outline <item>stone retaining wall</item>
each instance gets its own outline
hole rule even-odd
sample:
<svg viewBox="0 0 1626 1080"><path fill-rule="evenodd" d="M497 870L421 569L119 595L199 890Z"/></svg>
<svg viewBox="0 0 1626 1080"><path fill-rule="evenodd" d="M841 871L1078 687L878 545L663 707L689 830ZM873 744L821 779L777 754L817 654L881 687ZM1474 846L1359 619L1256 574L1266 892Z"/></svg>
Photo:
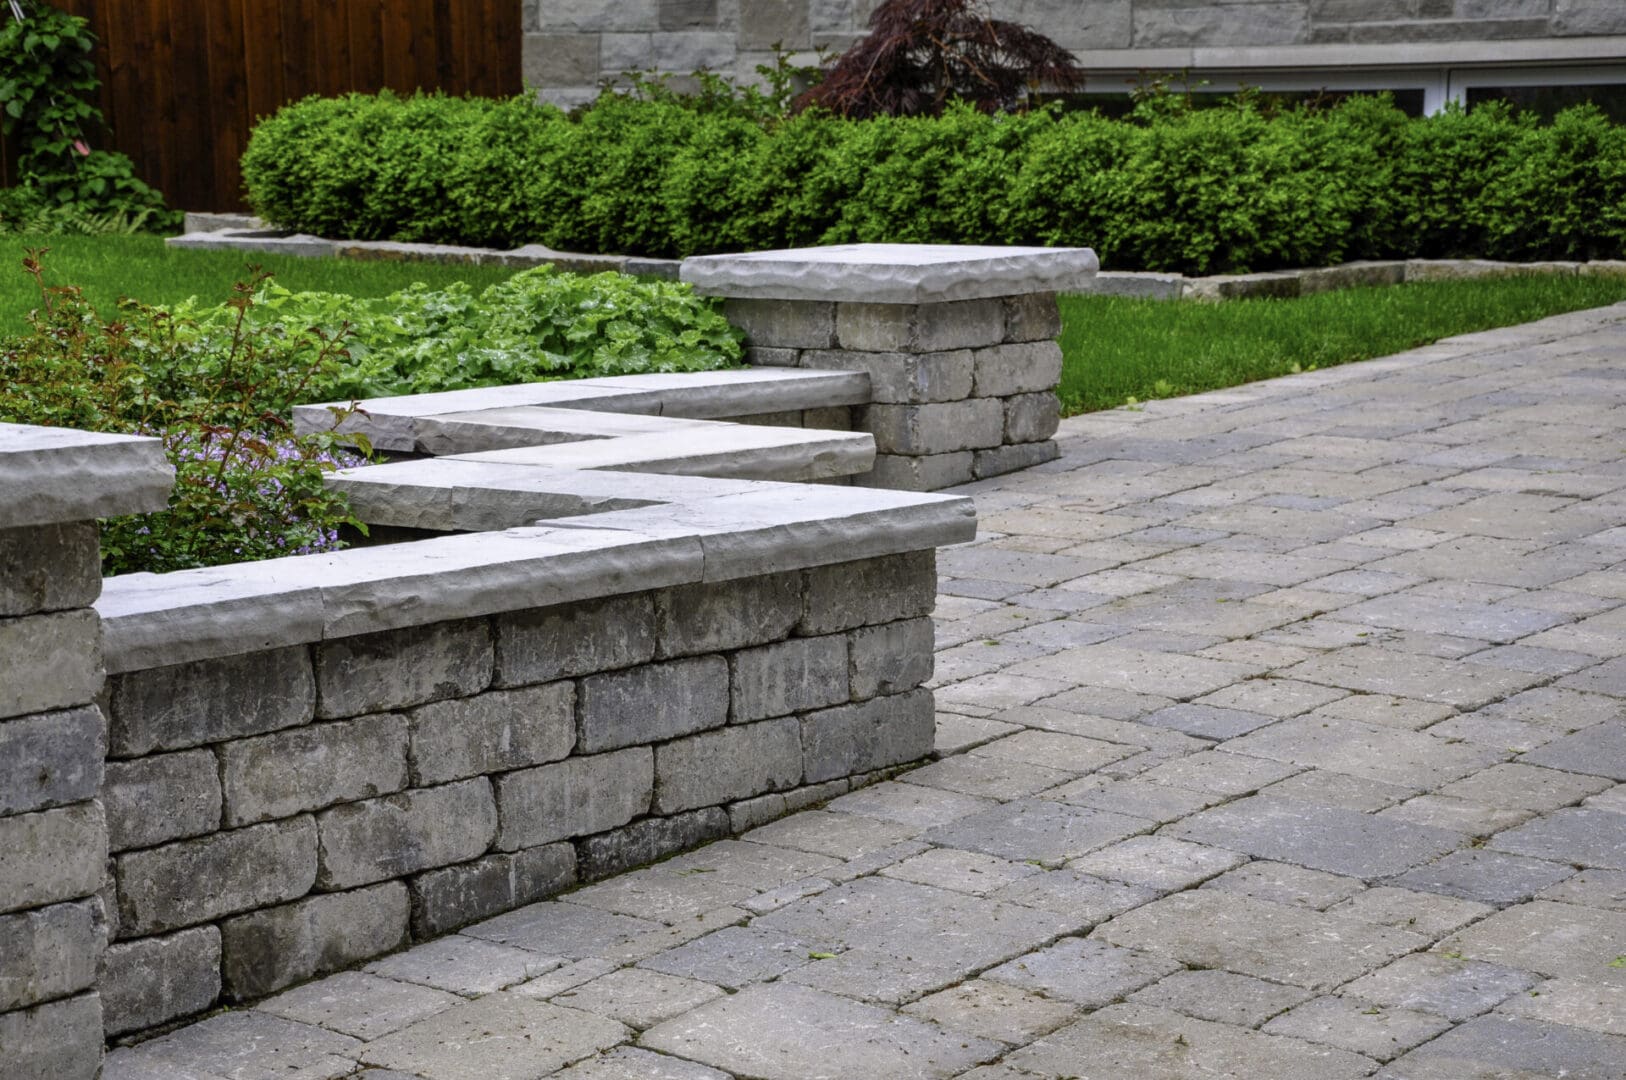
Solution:
<svg viewBox="0 0 1626 1080"><path fill-rule="evenodd" d="M108 737L105 716L95 703L103 684L100 619L92 606L102 589L96 516L161 508L166 498L169 471L157 441L87 434L0 424L0 1074L8 1080L91 1080L101 1072L104 1002L96 990L107 930L100 891L109 840L100 792Z"/></svg>
<svg viewBox="0 0 1626 1080"><path fill-rule="evenodd" d="M850 778L923 756L933 743L933 697L919 686L930 675L935 574L932 552L917 553L426 625L119 674L109 681L109 759L103 795L112 860L106 900L114 922L101 987L109 1035L139 1031L234 1000L250 999L765 820L848 789Z"/></svg>

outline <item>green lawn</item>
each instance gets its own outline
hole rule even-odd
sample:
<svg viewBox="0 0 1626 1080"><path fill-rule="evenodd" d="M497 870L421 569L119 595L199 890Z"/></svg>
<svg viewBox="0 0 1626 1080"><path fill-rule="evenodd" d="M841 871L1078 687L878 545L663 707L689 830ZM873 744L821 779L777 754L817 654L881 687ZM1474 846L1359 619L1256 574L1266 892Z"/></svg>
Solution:
<svg viewBox="0 0 1626 1080"><path fill-rule="evenodd" d="M341 292L362 297L384 296L418 281L438 287L463 279L479 289L512 276L512 268L408 262L362 262L292 256L267 256L228 251L174 251L166 248L160 238L148 236L70 236L28 237L6 236L0 246L0 336L26 330L26 313L38 304L38 289L20 265L28 247L49 248L43 259L48 285L78 285L104 316L111 316L118 298L128 296L152 303L167 303L195 296L227 300L234 282L248 277L247 264L258 264L288 289Z"/></svg>
<svg viewBox="0 0 1626 1080"><path fill-rule="evenodd" d="M1222 388L1296 372L1392 354L1458 334L1526 322L1552 315L1626 300L1626 277L1530 275L1509 278L1417 283L1399 286L1352 289L1289 300L1242 300L1219 303L1178 302L1072 296L1062 298L1064 370L1059 390L1065 413L1077 413Z"/></svg>

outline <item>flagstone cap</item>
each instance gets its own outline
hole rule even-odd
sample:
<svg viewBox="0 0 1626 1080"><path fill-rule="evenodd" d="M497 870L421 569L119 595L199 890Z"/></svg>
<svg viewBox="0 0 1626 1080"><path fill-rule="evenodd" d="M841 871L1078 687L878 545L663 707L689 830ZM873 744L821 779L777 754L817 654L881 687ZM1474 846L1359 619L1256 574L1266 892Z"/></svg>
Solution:
<svg viewBox="0 0 1626 1080"><path fill-rule="evenodd" d="M1086 287L1100 267L1092 249L908 244L855 244L695 257L684 261L679 275L701 294L746 299L912 304L979 299L1039 293L1073 291Z"/></svg>

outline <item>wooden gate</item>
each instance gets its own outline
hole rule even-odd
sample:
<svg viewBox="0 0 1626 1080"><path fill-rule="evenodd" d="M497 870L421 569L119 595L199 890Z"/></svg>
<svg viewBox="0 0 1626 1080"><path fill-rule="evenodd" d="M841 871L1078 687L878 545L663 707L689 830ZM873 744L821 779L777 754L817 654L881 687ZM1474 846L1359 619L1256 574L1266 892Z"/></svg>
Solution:
<svg viewBox="0 0 1626 1080"><path fill-rule="evenodd" d="M227 210L243 208L239 163L252 123L288 102L313 94L331 95L351 91L442 89L449 93L506 96L521 91L521 0L50 0L56 7L87 18L100 43L101 107L112 130L94 141L129 154L140 177L159 188L173 207L190 210ZM0 4L0 17L12 17Z"/></svg>

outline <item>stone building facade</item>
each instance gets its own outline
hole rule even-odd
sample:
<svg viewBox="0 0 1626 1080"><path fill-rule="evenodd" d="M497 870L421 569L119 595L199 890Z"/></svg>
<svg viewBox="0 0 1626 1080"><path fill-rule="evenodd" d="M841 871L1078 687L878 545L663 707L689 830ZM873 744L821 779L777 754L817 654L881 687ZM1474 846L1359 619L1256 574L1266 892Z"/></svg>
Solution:
<svg viewBox="0 0 1626 1080"><path fill-rule="evenodd" d="M1626 86L1626 3L1621 0L989 0L993 14L1034 26L1073 50L1092 75L1088 92L1118 93L1142 74L1183 73L1218 90L1244 84L1282 90L1394 90L1409 94L1428 112L1451 100L1471 100L1476 88ZM633 69L686 73L702 67L750 80L777 45L810 58L821 47L838 52L861 36L877 0L525 0L525 79L547 100L570 105L592 98L600 81Z"/></svg>

